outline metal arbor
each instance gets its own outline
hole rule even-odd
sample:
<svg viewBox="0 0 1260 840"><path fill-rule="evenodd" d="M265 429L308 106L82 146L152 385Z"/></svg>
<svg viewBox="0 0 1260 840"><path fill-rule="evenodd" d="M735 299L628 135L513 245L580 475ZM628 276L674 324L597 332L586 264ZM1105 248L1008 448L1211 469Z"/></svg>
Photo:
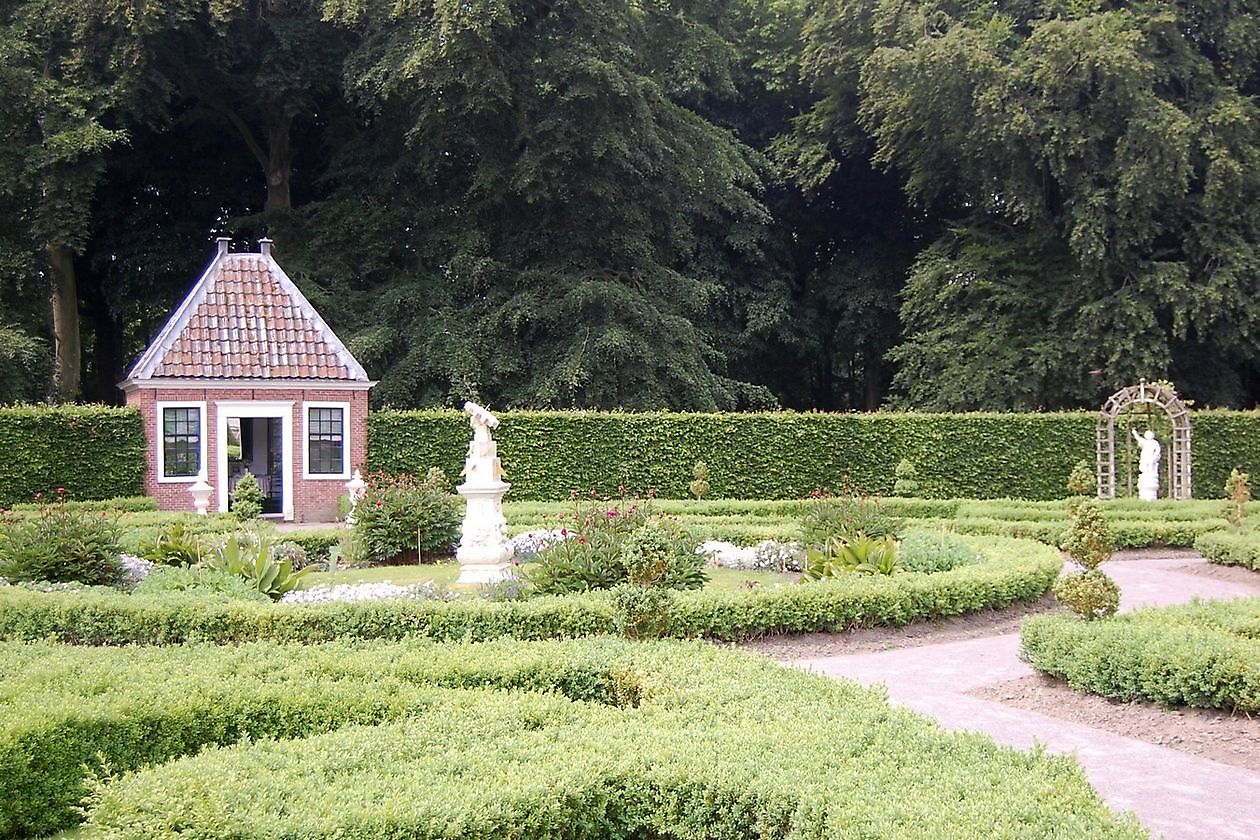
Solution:
<svg viewBox="0 0 1260 840"><path fill-rule="evenodd" d="M1172 429L1172 442L1166 461L1166 478L1169 498L1176 500L1191 498L1191 427L1187 407L1170 387L1141 380L1138 385L1124 388L1110 397L1099 414L1096 427L1096 461L1097 493L1099 499L1115 499L1116 491L1115 422L1120 412L1135 404L1153 404L1163 410L1170 420Z"/></svg>

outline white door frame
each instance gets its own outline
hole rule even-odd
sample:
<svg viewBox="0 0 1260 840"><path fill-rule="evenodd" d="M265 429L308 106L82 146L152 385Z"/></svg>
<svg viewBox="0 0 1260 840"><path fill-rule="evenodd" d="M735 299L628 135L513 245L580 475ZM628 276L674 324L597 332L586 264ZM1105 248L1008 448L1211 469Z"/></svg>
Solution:
<svg viewBox="0 0 1260 840"><path fill-rule="evenodd" d="M227 440L227 421L229 417L244 418L280 418L282 423L282 510L284 521L294 520L293 427L294 402L226 401L215 401L218 450L217 451L217 470L218 508L220 512L228 512Z"/></svg>

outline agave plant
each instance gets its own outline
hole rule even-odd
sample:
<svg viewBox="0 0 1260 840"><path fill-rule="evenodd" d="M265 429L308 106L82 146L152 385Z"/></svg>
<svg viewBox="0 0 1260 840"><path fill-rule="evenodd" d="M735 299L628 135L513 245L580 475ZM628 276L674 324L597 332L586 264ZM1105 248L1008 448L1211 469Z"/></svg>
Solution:
<svg viewBox="0 0 1260 840"><path fill-rule="evenodd" d="M814 581L853 573L893 575L903 570L897 560L898 542L890 536L875 538L859 533L849 538L829 537L821 546L808 549L802 581Z"/></svg>
<svg viewBox="0 0 1260 840"><path fill-rule="evenodd" d="M233 535L213 552L208 561L210 567L241 577L259 591L277 601L286 593L299 587L302 579L307 573L307 569L294 571L290 560L275 560L270 541L263 539L257 541Z"/></svg>

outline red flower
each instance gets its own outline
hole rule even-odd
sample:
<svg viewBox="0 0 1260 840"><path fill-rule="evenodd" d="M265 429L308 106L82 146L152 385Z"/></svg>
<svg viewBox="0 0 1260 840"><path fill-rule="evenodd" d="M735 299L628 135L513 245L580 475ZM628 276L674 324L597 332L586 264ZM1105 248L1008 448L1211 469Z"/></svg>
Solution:
<svg viewBox="0 0 1260 840"><path fill-rule="evenodd" d="M562 527L561 532L562 537L567 537L567 528L563 528Z"/></svg>
<svg viewBox="0 0 1260 840"><path fill-rule="evenodd" d="M580 543L585 543L587 539L583 536L579 536L578 541Z"/></svg>

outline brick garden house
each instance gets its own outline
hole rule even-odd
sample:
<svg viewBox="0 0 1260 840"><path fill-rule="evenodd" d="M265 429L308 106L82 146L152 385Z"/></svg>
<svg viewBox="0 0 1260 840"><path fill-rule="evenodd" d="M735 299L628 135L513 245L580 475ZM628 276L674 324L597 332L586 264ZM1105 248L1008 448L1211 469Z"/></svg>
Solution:
<svg viewBox="0 0 1260 840"><path fill-rule="evenodd" d="M295 521L330 521L336 518L338 501L353 470L361 467L366 457L366 425L369 389L375 384L274 259L269 239L260 240L260 253L229 253L227 238L220 238L214 259L121 384L127 403L141 411L148 442L145 488L163 510L194 510L189 489L201 473L212 488L210 510L228 511L231 490L247 470L256 477L266 496L264 514Z"/></svg>

